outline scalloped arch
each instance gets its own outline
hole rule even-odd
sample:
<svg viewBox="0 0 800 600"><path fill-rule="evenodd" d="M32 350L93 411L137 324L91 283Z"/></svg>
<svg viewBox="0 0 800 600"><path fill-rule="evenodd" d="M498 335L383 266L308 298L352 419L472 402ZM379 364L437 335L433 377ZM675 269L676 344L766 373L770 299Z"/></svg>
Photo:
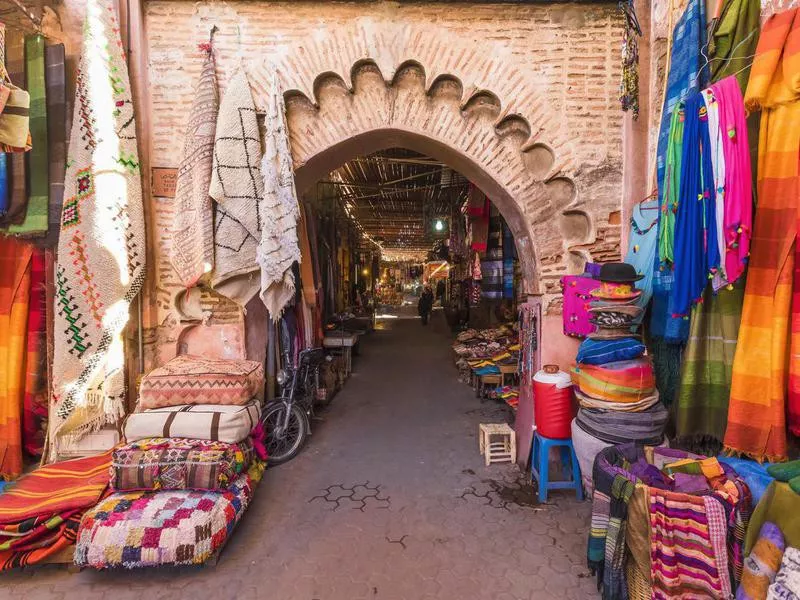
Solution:
<svg viewBox="0 0 800 600"><path fill-rule="evenodd" d="M330 70L314 78L313 100L296 89L287 91L287 116L298 189L303 191L348 160L357 156L399 146L430 155L461 172L488 194L508 222L517 243L526 293L541 293L540 280L542 258L548 266L564 260L564 247L551 218L565 209L563 189L566 178L559 175L556 186L546 182L557 159L550 141L531 140L532 125L522 114L508 111L501 97L490 90L472 88L465 91L459 77L444 72L429 81L424 65L415 60L405 60L386 78L375 61L364 59L353 64L349 73L350 83ZM263 106L268 66L262 65L249 70L257 106ZM527 157L527 152L540 153L547 148L548 160Z"/></svg>

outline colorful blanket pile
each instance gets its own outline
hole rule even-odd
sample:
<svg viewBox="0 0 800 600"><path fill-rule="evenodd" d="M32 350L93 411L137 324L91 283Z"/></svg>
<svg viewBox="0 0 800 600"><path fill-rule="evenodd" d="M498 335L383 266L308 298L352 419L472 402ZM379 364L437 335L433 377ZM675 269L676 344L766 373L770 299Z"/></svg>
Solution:
<svg viewBox="0 0 800 600"><path fill-rule="evenodd" d="M253 457L253 441L249 438L235 444L205 440L170 438L149 438L118 447L113 452L111 471L111 486L115 491L150 490L182 490L186 489L209 490L219 490L227 488L235 478L248 468Z"/></svg>
<svg viewBox="0 0 800 600"><path fill-rule="evenodd" d="M767 598L769 600L796 600L800 599L800 549L791 547L786 549L781 562L780 568L775 578L774 582L769 588Z"/></svg>
<svg viewBox="0 0 800 600"><path fill-rule="evenodd" d="M84 512L98 502L107 491L109 480L108 472L111 459L111 452L100 455L47 465L23 477L5 488L0 496L0 570L23 566L41 561L74 543L78 524Z"/></svg>
<svg viewBox="0 0 800 600"><path fill-rule="evenodd" d="M145 239L141 184L133 105L124 48L120 39L120 29L112 0L87 0L83 42L75 95L75 116L69 144L63 209L56 267L56 290L55 339L53 363L53 407L50 426L50 460L56 459L60 452L105 424L117 422L126 412L123 344L121 335L129 319L129 305L139 292L145 279Z"/></svg>
<svg viewBox="0 0 800 600"><path fill-rule="evenodd" d="M75 553L75 563L79 566L99 569L121 567L130 569L157 566L199 565L205 562L225 544L251 500L253 491L253 482L247 474L241 474L226 491L195 491L183 490L151 492L118 492L109 496L85 514L80 526Z"/></svg>

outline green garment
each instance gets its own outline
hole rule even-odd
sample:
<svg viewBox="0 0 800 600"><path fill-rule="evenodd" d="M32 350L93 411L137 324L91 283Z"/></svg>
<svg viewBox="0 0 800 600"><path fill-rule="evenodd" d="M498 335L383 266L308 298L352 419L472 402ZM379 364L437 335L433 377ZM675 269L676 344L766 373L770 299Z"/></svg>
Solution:
<svg viewBox="0 0 800 600"><path fill-rule="evenodd" d="M749 555L752 548L758 538L759 533L764 522L771 521L779 527L784 536L787 546L800 547L800 500L800 496L791 489L788 483L773 481L769 486L756 507L749 522L745 543L745 556Z"/></svg>
<svg viewBox="0 0 800 600"><path fill-rule="evenodd" d="M679 103L674 109L671 117L666 157L665 174L665 192L662 199L658 245L659 251L658 255L662 262L673 262L674 247L675 225L680 189L681 161L684 124L684 116L683 103Z"/></svg>
<svg viewBox="0 0 800 600"><path fill-rule="evenodd" d="M709 49L714 58L711 62L712 81L716 82L728 76L735 74L743 93L747 85L752 59L756 49L760 31L760 0L726 0L721 15L713 31L712 42Z"/></svg>

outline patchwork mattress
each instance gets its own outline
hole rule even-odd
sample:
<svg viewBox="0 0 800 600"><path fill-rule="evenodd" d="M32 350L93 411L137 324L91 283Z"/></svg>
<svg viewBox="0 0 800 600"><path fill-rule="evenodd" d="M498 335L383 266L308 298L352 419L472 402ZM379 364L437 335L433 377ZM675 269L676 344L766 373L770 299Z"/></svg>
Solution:
<svg viewBox="0 0 800 600"><path fill-rule="evenodd" d="M199 565L211 558L225 543L250 502L254 485L248 474L241 474L226 491L171 490L152 492L117 492L107 497L84 515L78 533L74 560L77 566L99 569L124 567L128 569L157 566Z"/></svg>

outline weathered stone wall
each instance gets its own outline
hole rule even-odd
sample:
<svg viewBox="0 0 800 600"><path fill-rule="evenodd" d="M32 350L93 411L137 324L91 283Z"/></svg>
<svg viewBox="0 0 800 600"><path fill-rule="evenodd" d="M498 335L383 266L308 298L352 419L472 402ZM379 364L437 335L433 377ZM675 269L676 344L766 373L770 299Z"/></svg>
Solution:
<svg viewBox="0 0 800 600"><path fill-rule="evenodd" d="M353 156L393 145L407 146L440 158L470 177L490 195L511 225L523 259L527 292L544 295L543 304L553 320L559 319L559 279L564 273L580 271L585 260L613 260L619 257L622 186L622 115L617 101L622 23L616 4L509 4L422 2L310 2L153 0L145 3L145 34L147 39L150 148L144 148L152 167L176 167L181 151L184 127L202 60L197 45L207 40L212 25L220 28L215 37L221 88L240 64L248 71L257 104L263 105L267 64L277 65L286 96L292 147L299 187L305 187ZM177 287L167 259L170 241L165 234L172 207L169 198L146 199L153 224L152 312L146 312L147 344L160 362L179 341L168 300ZM62 14L80 14L80 2L68 0ZM220 320L237 321L235 312Z"/></svg>

